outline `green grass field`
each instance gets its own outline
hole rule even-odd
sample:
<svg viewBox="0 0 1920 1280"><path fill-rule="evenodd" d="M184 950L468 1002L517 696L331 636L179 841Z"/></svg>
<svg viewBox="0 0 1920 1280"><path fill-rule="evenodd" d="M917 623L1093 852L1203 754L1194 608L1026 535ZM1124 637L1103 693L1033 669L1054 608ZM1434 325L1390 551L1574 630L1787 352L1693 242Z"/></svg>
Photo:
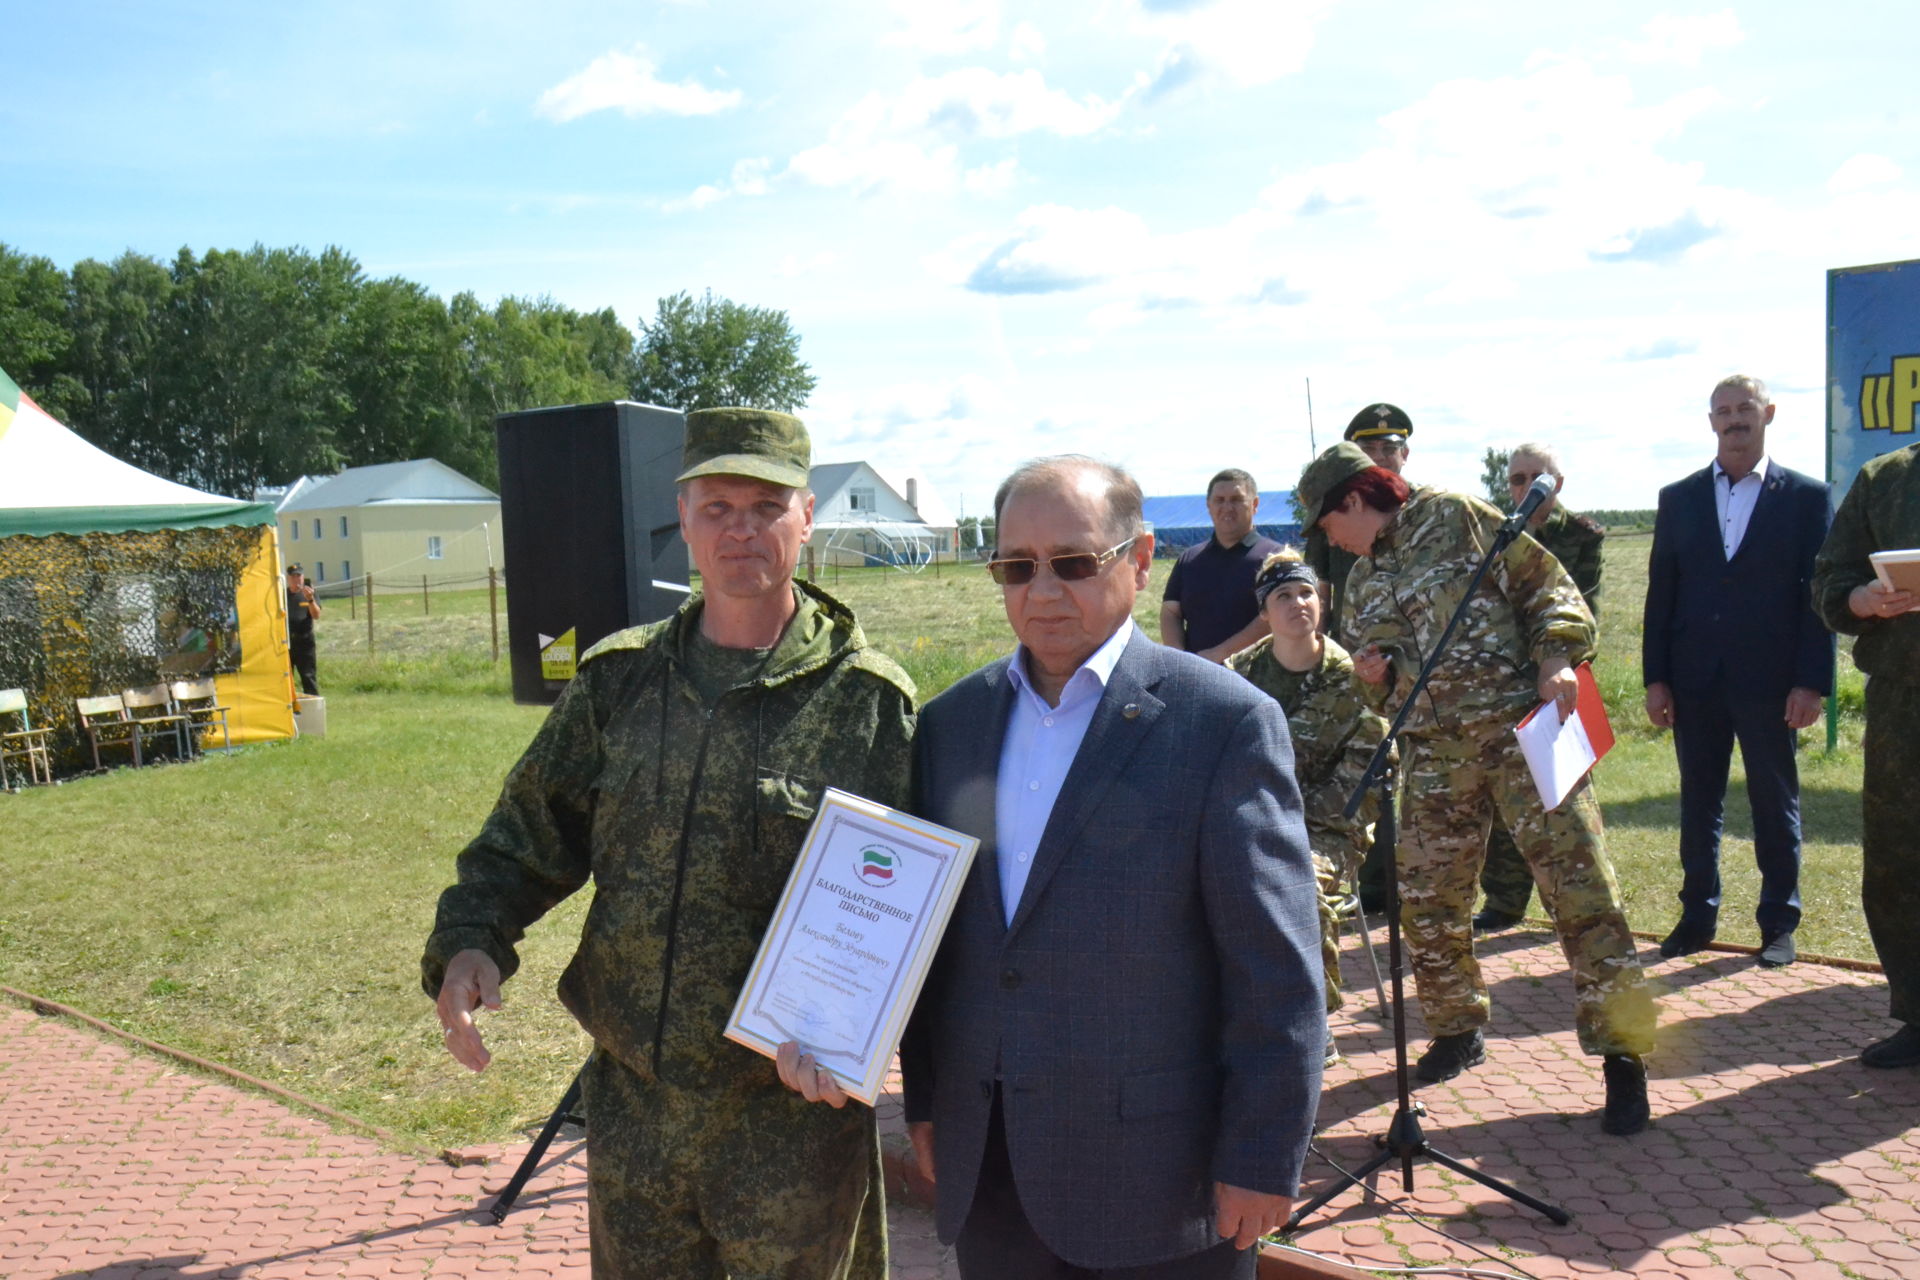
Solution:
<svg viewBox="0 0 1920 1280"><path fill-rule="evenodd" d="M416 974L419 949L457 852L490 808L501 778L544 714L510 703L506 667L489 662L486 591L434 593L427 617L417 596L380 597L373 658L367 657L365 622L332 600L320 625L320 677L328 695L328 736L251 749L187 766L165 765L0 796L0 856L10 887L0 905L0 982L73 1005L138 1033L262 1076L369 1121L440 1146L495 1139L544 1119L588 1045L551 996L585 906L583 894L535 929L503 1014L486 1021L496 1063L478 1078L448 1060ZM1647 539L1623 537L1610 542L1599 668L1621 741L1599 776L1612 850L1636 927L1663 932L1675 913L1677 791L1670 742L1647 727L1639 708L1637 636ZM847 570L825 584L857 609L871 638L901 661L928 696L1011 646L997 593L978 566L942 566L939 575ZM1858 720L1850 709L1832 756L1818 731L1804 735L1802 788L1806 835L1802 951L1871 959L1858 907ZM1755 881L1739 773L1729 806L1723 939L1748 942ZM1140 623L1155 635L1163 560L1139 608ZM1858 708L1859 678L1843 660L1843 703Z"/></svg>

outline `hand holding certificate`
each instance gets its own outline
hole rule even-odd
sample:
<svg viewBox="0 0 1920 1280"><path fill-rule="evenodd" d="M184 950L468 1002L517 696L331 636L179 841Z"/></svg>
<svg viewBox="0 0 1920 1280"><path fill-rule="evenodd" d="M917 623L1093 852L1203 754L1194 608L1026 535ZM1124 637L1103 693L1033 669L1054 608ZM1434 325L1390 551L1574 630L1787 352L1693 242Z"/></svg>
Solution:
<svg viewBox="0 0 1920 1280"><path fill-rule="evenodd" d="M782 1042L795 1041L850 1095L871 1104L878 1096L931 960L978 846L976 839L839 790L827 790L726 1029L728 1038L773 1058Z"/></svg>
<svg viewBox="0 0 1920 1280"><path fill-rule="evenodd" d="M1514 732L1531 771L1545 809L1556 809L1613 745L1614 737L1589 664L1581 664L1574 672L1578 685L1578 698L1573 714L1562 720L1556 703L1543 702L1516 726Z"/></svg>

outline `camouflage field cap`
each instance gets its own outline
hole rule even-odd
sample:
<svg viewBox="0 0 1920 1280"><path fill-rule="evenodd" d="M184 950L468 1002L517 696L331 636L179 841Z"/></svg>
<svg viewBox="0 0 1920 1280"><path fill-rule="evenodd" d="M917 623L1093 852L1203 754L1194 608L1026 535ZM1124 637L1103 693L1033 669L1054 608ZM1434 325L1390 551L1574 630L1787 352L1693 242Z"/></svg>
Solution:
<svg viewBox="0 0 1920 1280"><path fill-rule="evenodd" d="M1327 495L1344 481L1376 465L1359 446L1349 441L1343 441L1330 447L1313 460L1304 470L1296 486L1295 497L1309 529L1319 521Z"/></svg>
<svg viewBox="0 0 1920 1280"><path fill-rule="evenodd" d="M810 465L810 439L800 419L774 411L741 407L721 407L693 411L685 417L686 436L682 471L676 478L676 484L706 475L730 475L746 477L789 488L802 488L807 484Z"/></svg>
<svg viewBox="0 0 1920 1280"><path fill-rule="evenodd" d="M1389 403L1381 402L1364 407L1351 420L1343 436L1348 441L1379 440L1402 445L1413 432L1413 427L1409 416L1399 407Z"/></svg>

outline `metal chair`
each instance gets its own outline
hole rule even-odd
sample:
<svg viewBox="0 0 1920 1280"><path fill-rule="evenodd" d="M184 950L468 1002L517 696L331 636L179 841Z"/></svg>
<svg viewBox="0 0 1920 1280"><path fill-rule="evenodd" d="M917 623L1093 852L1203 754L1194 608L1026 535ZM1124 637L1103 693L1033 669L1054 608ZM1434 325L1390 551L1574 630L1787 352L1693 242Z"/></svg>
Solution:
<svg viewBox="0 0 1920 1280"><path fill-rule="evenodd" d="M52 734L52 729L35 729L31 726L26 696L23 688L0 690L0 790L10 789L8 762L26 762L26 785L53 782L53 775L47 739ZM18 729L10 729L6 727L15 716L18 720Z"/></svg>
<svg viewBox="0 0 1920 1280"><path fill-rule="evenodd" d="M174 739L176 759L187 760L194 754L194 746L188 731L188 717L175 711L167 684L156 685L123 691L121 697L130 719L136 724L136 736L142 740L142 755L145 740L170 736Z"/></svg>
<svg viewBox="0 0 1920 1280"><path fill-rule="evenodd" d="M1375 1011L1376 1017L1386 1018L1391 1007L1387 1000L1383 976L1376 946L1371 936L1371 927L1367 914L1361 904L1358 886L1359 867L1357 862L1347 868L1340 885L1343 895L1334 907L1336 936L1344 936L1349 925L1357 923L1359 937L1371 967L1378 1003Z"/></svg>
<svg viewBox="0 0 1920 1280"><path fill-rule="evenodd" d="M198 743L202 734L209 735L216 724L223 737L223 753L231 755L231 740L227 720L228 707L217 703L218 696L214 679L209 676L198 679L175 681L168 687L175 709L187 718L189 731Z"/></svg>
<svg viewBox="0 0 1920 1280"><path fill-rule="evenodd" d="M77 698L75 702L79 727L89 741L95 770L103 769L100 753L101 746L126 746L130 751L133 765L139 766L142 762L140 726L130 718L121 696L115 695Z"/></svg>

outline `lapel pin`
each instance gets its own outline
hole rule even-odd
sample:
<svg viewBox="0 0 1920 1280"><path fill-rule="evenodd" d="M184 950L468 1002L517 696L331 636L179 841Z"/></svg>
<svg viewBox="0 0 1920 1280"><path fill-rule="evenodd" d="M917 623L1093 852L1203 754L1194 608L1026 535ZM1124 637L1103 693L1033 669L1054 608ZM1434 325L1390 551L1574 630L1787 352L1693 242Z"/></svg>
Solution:
<svg viewBox="0 0 1920 1280"><path fill-rule="evenodd" d="M1140 713L1140 706L1136 703L1129 703L1124 705L1121 713L1124 719L1131 720L1137 718Z"/></svg>

